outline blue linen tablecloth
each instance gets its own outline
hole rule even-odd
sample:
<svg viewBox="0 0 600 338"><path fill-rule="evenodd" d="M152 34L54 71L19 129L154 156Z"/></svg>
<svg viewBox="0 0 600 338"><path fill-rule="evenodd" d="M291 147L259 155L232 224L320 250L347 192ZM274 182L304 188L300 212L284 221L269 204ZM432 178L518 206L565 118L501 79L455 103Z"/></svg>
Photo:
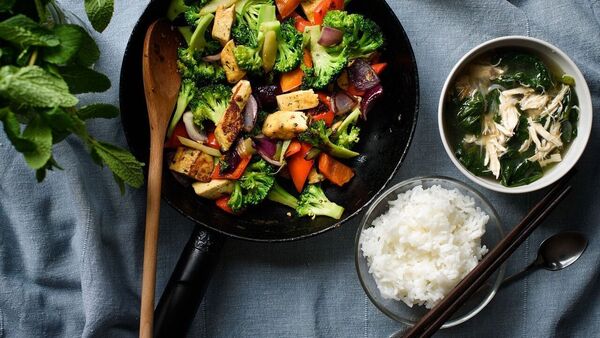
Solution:
<svg viewBox="0 0 600 338"><path fill-rule="evenodd" d="M56 146L56 159L66 170L50 173L43 183L38 184L22 158L13 150L4 133L0 134L0 337L133 337L137 334L145 201L145 190L130 190L122 197L109 172L92 164L82 144L73 137ZM358 282L354 267L353 244L358 217L341 228L311 239L298 242L268 245L230 240L225 246L222 259L190 333L194 337L382 337L401 329L402 325L387 318L368 301ZM466 180L453 166L444 151L437 132L437 104L443 81L453 65L465 52L485 40L504 35L527 35L543 39L557 46L570 55L586 77L592 93L595 113L600 109L600 1L523 0L519 1L432 1L390 1L408 34L417 57L421 91L419 122L410 151L394 182L419 175L445 175ZM573 191L546 223L536 231L508 262L508 273L518 271L534 258L537 246L545 237L562 230L579 230L588 236L591 243L582 258L571 267L559 272L540 271L501 291L481 313L466 323L438 333L438 337L592 337L600 333L600 210L599 139L600 117L595 116L591 140L579 164ZM95 35L103 54L96 67L109 75L113 83L111 90L92 99L117 104L120 64L129 33L148 1L117 1L114 19L103 35ZM194 225L163 204L161 219L158 271L159 296ZM539 197L539 193L511 196L476 188L491 200L499 212L506 231L515 224ZM119 119L90 121L91 132L99 138L126 145ZM63 0L62 5L83 17L82 0Z"/></svg>

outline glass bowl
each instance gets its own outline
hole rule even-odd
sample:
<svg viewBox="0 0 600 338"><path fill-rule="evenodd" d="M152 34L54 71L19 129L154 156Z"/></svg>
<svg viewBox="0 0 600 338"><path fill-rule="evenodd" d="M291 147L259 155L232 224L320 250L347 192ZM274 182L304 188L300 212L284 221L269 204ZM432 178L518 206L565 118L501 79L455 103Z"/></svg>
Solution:
<svg viewBox="0 0 600 338"><path fill-rule="evenodd" d="M476 206L490 216L481 243L491 250L504 236L503 231L497 213L491 205L481 194L459 181L445 177L418 177L398 183L381 194L372 204L362 219L356 235L355 244L355 263L360 282L370 300L378 309L391 318L397 321L411 326L422 317L428 310L423 306L415 305L411 308L401 301L383 298L378 289L375 280L369 272L369 267L366 259L362 254L360 246L360 240L363 229L370 227L374 219L386 212L389 208L388 202L396 199L397 195L420 185L424 188L428 188L434 185L438 185L445 189L451 190L456 189L465 195L473 198ZM441 328L447 328L463 323L477 314L489 303L496 293L504 275L505 265L503 265L487 281Z"/></svg>

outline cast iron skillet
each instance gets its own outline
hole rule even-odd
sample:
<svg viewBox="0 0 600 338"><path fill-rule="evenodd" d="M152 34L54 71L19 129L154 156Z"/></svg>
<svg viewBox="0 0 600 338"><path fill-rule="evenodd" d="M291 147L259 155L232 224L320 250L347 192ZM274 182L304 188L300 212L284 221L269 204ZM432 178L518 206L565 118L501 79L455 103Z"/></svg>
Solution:
<svg viewBox="0 0 600 338"><path fill-rule="evenodd" d="M184 314L192 316L186 320L191 321L196 309L190 304L183 312L179 298L190 300L192 296L184 292L172 290L183 283L196 285L187 292L195 292L199 302L211 274L196 272L203 263L215 264L221 237L217 233L240 239L268 242L297 240L318 234L337 227L361 211L385 186L399 167L408 149L416 125L418 106L418 84L417 67L410 43L402 26L385 0L351 1L347 8L351 12L361 13L375 20L383 30L387 44L382 60L388 61L388 67L381 78L385 94L383 98L369 113L367 123L362 123L361 139L355 150L362 154L349 163L357 174L350 183L341 188L324 184L326 196L346 208L340 221L325 217L313 219L288 217L289 208L267 201L263 205L240 216L233 216L223 212L214 206L214 202L204 200L196 196L191 188L186 188L178 183L165 164L162 190L164 200L172 207L199 225L187 246L157 308L157 325L160 332L160 326L175 326L165 321L178 320L178 325L189 324L181 322ZM122 123L130 149L140 161L147 162L149 150L149 130L142 81L142 51L144 36L148 26L155 20L163 16L170 1L155 0L150 3L135 26L124 55L120 83L120 102ZM177 315L177 319L161 320L169 312Z"/></svg>

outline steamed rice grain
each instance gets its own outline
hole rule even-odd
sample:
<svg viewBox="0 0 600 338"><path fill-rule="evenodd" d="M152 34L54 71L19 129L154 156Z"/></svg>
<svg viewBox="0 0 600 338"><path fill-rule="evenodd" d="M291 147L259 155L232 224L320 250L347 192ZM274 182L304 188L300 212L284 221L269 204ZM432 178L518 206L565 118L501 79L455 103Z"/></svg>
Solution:
<svg viewBox="0 0 600 338"><path fill-rule="evenodd" d="M475 205L473 198L464 195L457 190L447 190L439 186L435 185L425 190L421 185L399 195L397 199L389 202L389 210L374 220L371 227L363 230L360 243L362 252L369 265L369 271L374 278L382 297L388 299L401 300L411 307L416 304L431 308L438 302L465 276L473 269L488 250L481 242L489 216Z"/></svg>

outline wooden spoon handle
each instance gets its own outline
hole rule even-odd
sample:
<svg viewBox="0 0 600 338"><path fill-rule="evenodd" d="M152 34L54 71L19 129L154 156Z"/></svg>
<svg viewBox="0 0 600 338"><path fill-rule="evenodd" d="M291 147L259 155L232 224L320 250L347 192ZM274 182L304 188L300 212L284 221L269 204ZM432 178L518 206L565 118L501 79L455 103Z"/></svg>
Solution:
<svg viewBox="0 0 600 338"><path fill-rule="evenodd" d="M153 337L153 322L157 258L157 252L158 232L160 208L163 155L163 137L157 132L151 133L151 144L149 164L147 196L146 220L142 284L140 327L140 337L149 338Z"/></svg>

